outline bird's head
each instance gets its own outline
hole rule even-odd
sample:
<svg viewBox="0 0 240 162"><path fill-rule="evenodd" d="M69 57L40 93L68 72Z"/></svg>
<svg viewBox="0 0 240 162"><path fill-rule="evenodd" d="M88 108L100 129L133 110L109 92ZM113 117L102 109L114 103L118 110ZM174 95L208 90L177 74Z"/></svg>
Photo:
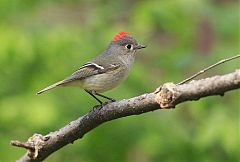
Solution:
<svg viewBox="0 0 240 162"><path fill-rule="evenodd" d="M147 47L139 44L138 43L135 38L132 37L129 33L125 32L120 32L114 36L112 41L111 42L109 46L109 50L116 55L127 55L131 56L134 55L137 50Z"/></svg>

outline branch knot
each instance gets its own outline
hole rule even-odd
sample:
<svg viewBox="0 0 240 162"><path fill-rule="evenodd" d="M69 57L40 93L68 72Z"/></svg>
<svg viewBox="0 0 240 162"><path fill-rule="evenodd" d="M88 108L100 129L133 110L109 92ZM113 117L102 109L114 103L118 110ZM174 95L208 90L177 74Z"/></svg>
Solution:
<svg viewBox="0 0 240 162"><path fill-rule="evenodd" d="M177 86L175 84L171 83L165 83L165 84L156 89L155 93L156 95L155 100L160 106L160 107L165 109L169 108L173 108L176 106L173 103L176 99L177 98L179 97L179 93L177 89Z"/></svg>
<svg viewBox="0 0 240 162"><path fill-rule="evenodd" d="M28 150L28 156L32 159L37 159L39 151L43 146L44 142L45 141L46 141L45 137L40 134L35 134L26 141L28 142L22 142L15 140L11 141L11 145L19 147L22 147Z"/></svg>

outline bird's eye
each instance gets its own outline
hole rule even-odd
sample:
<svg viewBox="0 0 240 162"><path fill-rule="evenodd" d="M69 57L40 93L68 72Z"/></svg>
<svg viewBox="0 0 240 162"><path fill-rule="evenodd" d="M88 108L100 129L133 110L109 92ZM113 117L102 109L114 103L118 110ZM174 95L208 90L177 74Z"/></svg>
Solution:
<svg viewBox="0 0 240 162"><path fill-rule="evenodd" d="M132 45L128 44L125 46L127 49L132 49Z"/></svg>

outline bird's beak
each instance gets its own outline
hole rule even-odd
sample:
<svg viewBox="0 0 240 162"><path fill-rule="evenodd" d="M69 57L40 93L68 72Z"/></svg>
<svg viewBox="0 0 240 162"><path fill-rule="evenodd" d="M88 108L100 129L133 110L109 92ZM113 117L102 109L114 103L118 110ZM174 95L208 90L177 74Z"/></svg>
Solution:
<svg viewBox="0 0 240 162"><path fill-rule="evenodd" d="M134 50L145 48L147 47L143 45L138 45L134 47Z"/></svg>

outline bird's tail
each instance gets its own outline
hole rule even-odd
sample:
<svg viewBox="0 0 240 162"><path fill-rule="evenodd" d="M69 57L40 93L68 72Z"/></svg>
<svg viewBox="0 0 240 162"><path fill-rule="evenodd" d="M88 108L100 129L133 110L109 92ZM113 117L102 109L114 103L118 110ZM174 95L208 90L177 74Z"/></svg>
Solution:
<svg viewBox="0 0 240 162"><path fill-rule="evenodd" d="M40 94L52 89L56 88L58 86L62 85L66 83L65 80L61 80L63 81L60 81L47 87L43 89L36 93L39 94Z"/></svg>

